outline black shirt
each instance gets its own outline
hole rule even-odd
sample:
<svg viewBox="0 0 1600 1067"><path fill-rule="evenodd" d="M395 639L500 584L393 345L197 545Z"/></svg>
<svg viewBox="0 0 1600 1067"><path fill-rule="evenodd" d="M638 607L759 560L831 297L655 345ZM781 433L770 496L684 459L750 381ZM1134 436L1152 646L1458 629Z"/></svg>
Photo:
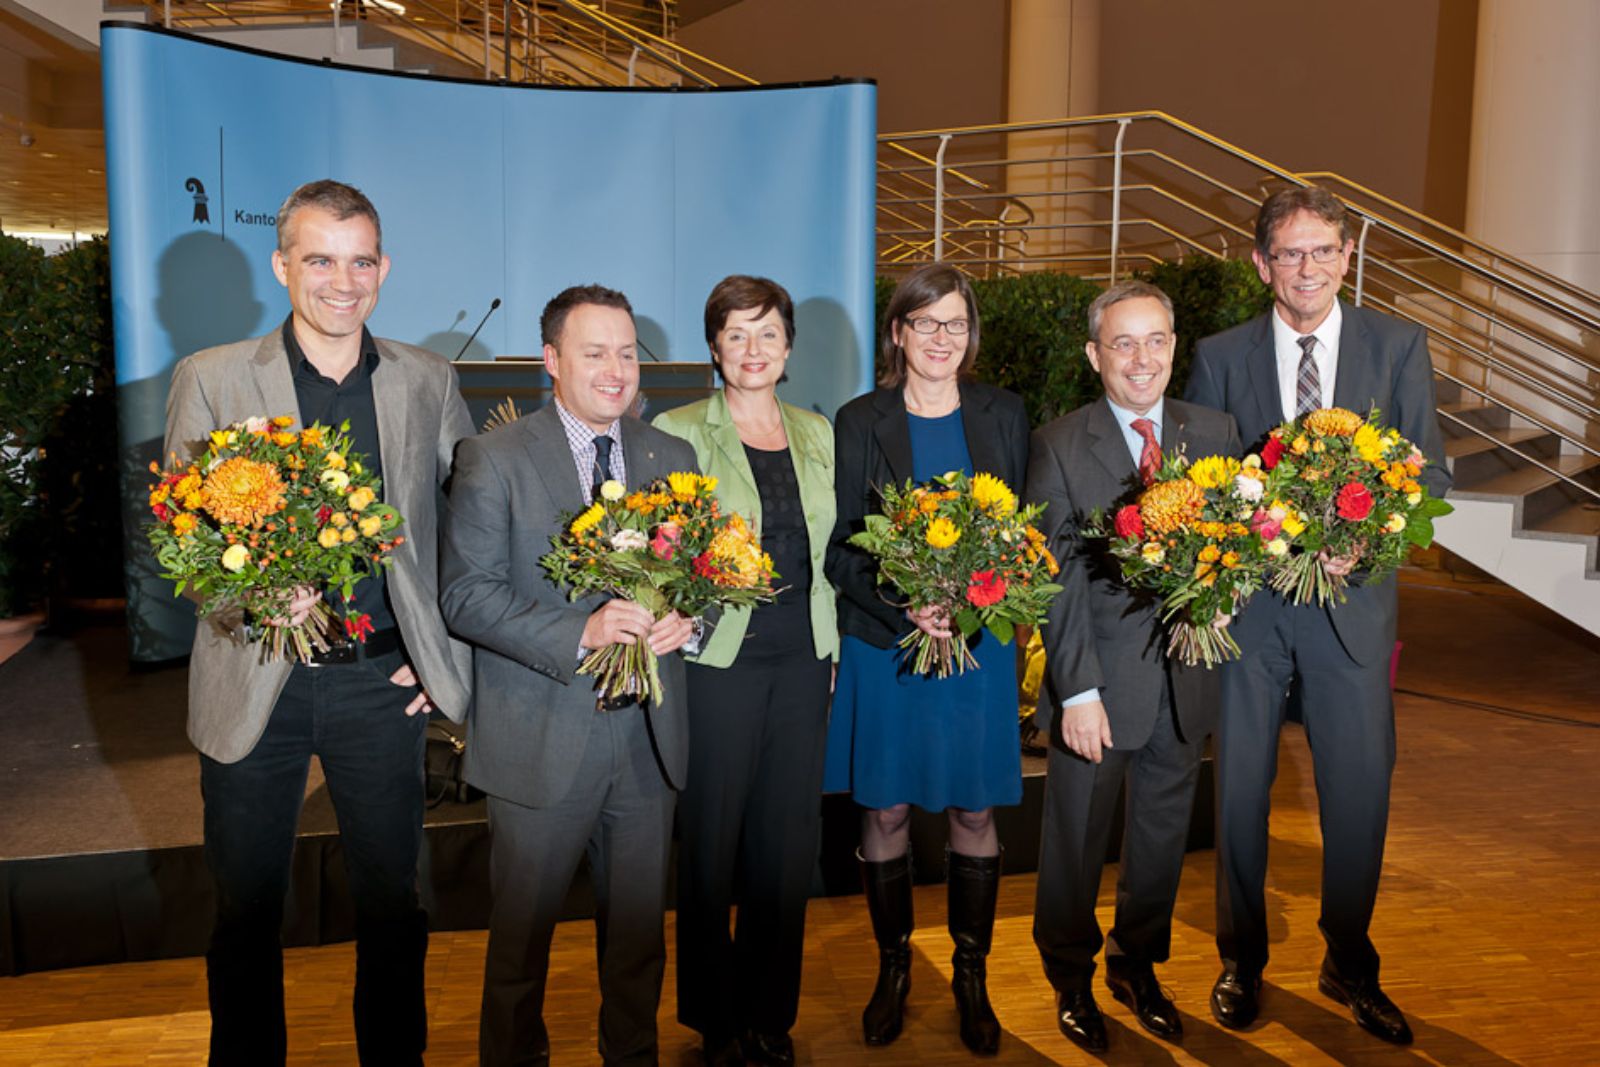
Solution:
<svg viewBox="0 0 1600 1067"><path fill-rule="evenodd" d="M341 383L324 376L305 356L293 333L291 313L282 326L283 343L288 355L301 422L306 427L316 422L335 430L348 419L353 453L361 453L363 467L381 480L383 474L378 424L371 381L382 360L372 335L363 327L359 360ZM384 569L377 569L355 587L351 611L369 614L374 630L389 630L397 625L387 597ZM343 611L342 597L335 590L324 593L337 614ZM281 413L265 413L270 417Z"/></svg>
<svg viewBox="0 0 1600 1067"><path fill-rule="evenodd" d="M741 660L764 660L784 658L802 650L808 659L814 656L809 603L811 583L809 536L790 449L767 451L744 446L762 504L761 546L771 557L781 591L773 602L757 605L750 620L745 641L739 652Z"/></svg>

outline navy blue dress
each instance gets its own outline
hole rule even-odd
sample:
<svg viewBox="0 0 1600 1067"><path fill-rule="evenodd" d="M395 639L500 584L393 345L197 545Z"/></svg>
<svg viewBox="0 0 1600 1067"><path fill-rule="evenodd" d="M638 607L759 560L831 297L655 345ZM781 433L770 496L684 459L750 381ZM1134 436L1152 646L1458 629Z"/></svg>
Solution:
<svg viewBox="0 0 1600 1067"><path fill-rule="evenodd" d="M942 680L912 673L904 663L905 652L897 648L883 649L844 634L829 731L824 790L853 792L856 804L876 810L908 802L930 812L952 807L971 810L1019 803L1022 793L1015 651L984 630L971 650L981 666ZM956 469L973 473L960 410L935 419L908 415L915 479L921 483Z"/></svg>

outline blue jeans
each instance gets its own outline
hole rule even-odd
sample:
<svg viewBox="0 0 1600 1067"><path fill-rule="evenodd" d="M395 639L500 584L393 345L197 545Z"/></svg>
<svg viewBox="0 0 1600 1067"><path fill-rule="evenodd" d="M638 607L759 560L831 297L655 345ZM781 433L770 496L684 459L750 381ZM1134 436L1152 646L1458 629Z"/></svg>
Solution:
<svg viewBox="0 0 1600 1067"><path fill-rule="evenodd" d="M284 1064L286 1051L280 934L296 833L311 756L319 757L336 814L356 919L357 969L353 1008L358 1050L362 1064L419 1064L427 1039L423 979L428 930L417 892L417 864L422 836L424 715L407 717L403 710L418 690L394 685L387 678L405 660L399 652L353 664L315 667L295 666L258 743L244 759L228 765L200 755L206 858L216 884L217 916L207 960L213 1064Z"/></svg>

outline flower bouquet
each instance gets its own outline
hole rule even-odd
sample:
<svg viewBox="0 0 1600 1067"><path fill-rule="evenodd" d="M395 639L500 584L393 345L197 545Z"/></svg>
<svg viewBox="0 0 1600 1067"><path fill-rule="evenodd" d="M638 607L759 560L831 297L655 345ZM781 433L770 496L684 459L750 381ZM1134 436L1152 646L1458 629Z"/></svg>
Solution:
<svg viewBox="0 0 1600 1067"><path fill-rule="evenodd" d="M540 561L553 583L569 587L571 600L592 592L627 597L650 610L658 620L675 610L687 616L700 616L713 606L751 606L774 597L772 564L746 520L738 513L724 514L714 493L718 479L687 472L675 472L631 494L615 479L603 482L598 499L586 510L565 518L562 531L551 538L553 547ZM618 643L588 652L577 673L595 676L601 699L635 695L659 705L664 695L656 657L643 637L633 644Z"/></svg>
<svg viewBox="0 0 1600 1067"><path fill-rule="evenodd" d="M1016 626L1043 623L1051 598L1062 588L1050 581L1059 571L1041 532L1032 525L1045 505L1018 508L1016 496L1004 481L988 473L950 472L925 485L884 486L882 513L866 516L866 528L848 539L878 559L880 580L895 586L911 610L942 608L957 633L941 639L916 628L899 642L915 672L944 678L978 665L966 641L985 627L1004 643L1010 643Z"/></svg>
<svg viewBox="0 0 1600 1067"><path fill-rule="evenodd" d="M205 450L195 461L166 470L151 463L156 480L147 498L155 520L146 531L163 576L176 582L176 593L194 592L201 615L241 608L266 658L309 660L314 651L325 651L341 629L332 608L321 599L301 623L287 622L287 608L298 588L337 589L348 606L357 582L388 561L388 553L405 539L396 533L403 520L397 511L379 500L380 483L351 449L347 423L336 430L317 424L296 432L291 415L269 419L256 416L212 432ZM342 620L343 637L363 642L371 629L371 618L347 611Z"/></svg>
<svg viewBox="0 0 1600 1067"><path fill-rule="evenodd" d="M1433 537L1433 519L1454 511L1449 503L1431 496L1418 480L1427 461L1420 451L1396 431L1381 425L1375 408L1365 418L1344 408L1315 410L1272 431L1260 453L1261 468L1269 473L1268 492L1305 518L1306 530L1296 538L1296 551L1279 557L1271 579L1272 587L1297 604L1343 602L1346 578L1329 574L1322 564L1323 556L1359 559L1369 583L1379 581L1404 563L1412 546L1428 547Z"/></svg>
<svg viewBox="0 0 1600 1067"><path fill-rule="evenodd" d="M1287 540L1299 526L1298 519L1277 506L1262 507L1266 477L1257 461L1211 456L1189 462L1181 452L1168 456L1151 484L1134 503L1118 509L1108 529L1105 515L1097 508L1081 531L1085 537L1108 539L1110 554L1120 561L1121 574L1131 587L1153 590L1163 598L1162 620L1169 628L1168 654L1191 666L1201 662L1208 668L1241 653L1227 625L1231 615L1265 582L1271 557L1288 552Z"/></svg>

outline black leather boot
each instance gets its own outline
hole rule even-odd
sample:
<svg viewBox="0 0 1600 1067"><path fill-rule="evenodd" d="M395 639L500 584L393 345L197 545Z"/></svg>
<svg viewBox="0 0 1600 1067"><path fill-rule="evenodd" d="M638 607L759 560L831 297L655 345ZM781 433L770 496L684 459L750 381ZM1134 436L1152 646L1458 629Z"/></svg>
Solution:
<svg viewBox="0 0 1600 1067"><path fill-rule="evenodd" d="M974 1054L991 1055L997 1052L1001 1030L988 998L986 986L986 958L991 948L1001 864L1001 857L974 857L948 852L947 869L949 929L954 943L952 988L960 1017L960 1034L963 1042Z"/></svg>
<svg viewBox="0 0 1600 1067"><path fill-rule="evenodd" d="M892 1043L901 1033L906 998L910 987L910 936L913 930L912 873L909 854L883 862L866 861L858 851L864 890L874 933L878 945L880 969L876 986L862 1017L864 1038L868 1045L878 1046Z"/></svg>

